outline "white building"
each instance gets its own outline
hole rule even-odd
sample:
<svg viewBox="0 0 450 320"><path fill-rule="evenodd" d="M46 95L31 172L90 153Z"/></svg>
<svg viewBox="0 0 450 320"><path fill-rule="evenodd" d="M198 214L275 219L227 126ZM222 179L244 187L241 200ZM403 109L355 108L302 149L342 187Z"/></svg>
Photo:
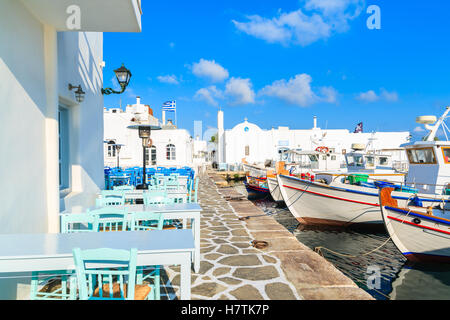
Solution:
<svg viewBox="0 0 450 320"><path fill-rule="evenodd" d="M206 151L206 142L196 139L195 141L187 130L178 128L169 120L165 123L159 123L159 120L153 116L153 110L147 105L141 104L140 97L137 97L136 104L126 106L125 110L113 108L104 110L104 141L111 141L122 145L119 156L120 156L119 165L123 167L143 166L143 151L142 142L138 135L138 131L126 127L136 124L136 120L144 123L161 126L162 130L156 130L151 132L151 138L154 145L150 148L146 148L146 166L154 167L158 166L173 167L193 166L195 164L202 164L204 160L203 152ZM105 143L104 149L105 157L105 166L113 167L117 167L117 154L112 146Z"/></svg>
<svg viewBox="0 0 450 320"><path fill-rule="evenodd" d="M223 128L223 112L219 110L218 117L218 132L217 161L220 163L237 164L241 163L243 158L250 163L263 163L267 160L278 161L282 150L291 149L310 151L322 146L328 147L330 151L342 154L351 150L351 145L355 143L368 145L370 142L370 149L394 149L407 142L410 136L410 132L386 132L364 133L353 133L346 129L322 129L317 126L317 118L314 117L312 129L293 130L288 127L280 127L267 130L262 129L255 124L248 122L246 118L244 122L237 124L234 128L225 130Z"/></svg>
<svg viewBox="0 0 450 320"><path fill-rule="evenodd" d="M106 1L78 0L0 0L0 7L0 135L0 143L2 147L0 191L0 233L59 233L59 212L94 203L95 194L104 186L103 163L103 97L101 91L103 84L103 32L141 32L140 0L110 0ZM30 278L2 279L13 274L0 274L0 299L19 299L28 297ZM73 92L69 90L69 84L80 86L85 93L84 101L78 103ZM77 23L77 11L82 17ZM113 17L121 17L119 22Z"/></svg>

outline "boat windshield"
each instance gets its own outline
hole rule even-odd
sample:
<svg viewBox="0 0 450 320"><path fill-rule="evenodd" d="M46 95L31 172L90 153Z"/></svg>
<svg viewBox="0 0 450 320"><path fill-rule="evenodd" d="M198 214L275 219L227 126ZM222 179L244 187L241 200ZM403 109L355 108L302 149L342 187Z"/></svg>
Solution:
<svg viewBox="0 0 450 320"><path fill-rule="evenodd" d="M363 157L362 155L357 155L353 154L355 155L347 155L346 157L347 161L347 165L349 166L353 166L362 167L364 166Z"/></svg>
<svg viewBox="0 0 450 320"><path fill-rule="evenodd" d="M388 165L389 163L388 157L379 157L378 159L379 165L384 166Z"/></svg>
<svg viewBox="0 0 450 320"><path fill-rule="evenodd" d="M411 149L407 150L408 159L411 164L436 164L436 158L434 153L433 148L419 148L417 149Z"/></svg>
<svg viewBox="0 0 450 320"><path fill-rule="evenodd" d="M450 164L450 149L449 147L445 148L443 146L442 150L444 158L444 160L446 164Z"/></svg>
<svg viewBox="0 0 450 320"><path fill-rule="evenodd" d="M366 158L366 166L369 167L374 167L375 165L375 160L374 156L368 156L364 157Z"/></svg>

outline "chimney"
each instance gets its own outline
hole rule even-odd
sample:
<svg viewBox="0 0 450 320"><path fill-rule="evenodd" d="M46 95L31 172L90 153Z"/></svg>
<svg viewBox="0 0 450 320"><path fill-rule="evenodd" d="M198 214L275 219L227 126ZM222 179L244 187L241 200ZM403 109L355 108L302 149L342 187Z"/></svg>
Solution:
<svg viewBox="0 0 450 320"><path fill-rule="evenodd" d="M137 96L136 99L136 104L138 105L142 104L140 102L140 96Z"/></svg>
<svg viewBox="0 0 450 320"><path fill-rule="evenodd" d="M315 117L313 118L314 120L313 119L314 124L313 130L314 129L318 128L317 127L317 116L313 116Z"/></svg>

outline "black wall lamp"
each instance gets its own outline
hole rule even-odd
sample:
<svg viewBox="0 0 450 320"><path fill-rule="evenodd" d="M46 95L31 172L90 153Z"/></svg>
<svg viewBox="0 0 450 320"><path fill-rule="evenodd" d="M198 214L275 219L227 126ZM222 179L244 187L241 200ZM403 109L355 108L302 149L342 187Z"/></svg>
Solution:
<svg viewBox="0 0 450 320"><path fill-rule="evenodd" d="M68 86L69 91L72 91L74 89L78 89L74 92L75 94L76 100L79 104L80 103L84 101L85 93L82 89L81 85L77 86L72 86L74 85L70 84Z"/></svg>
<svg viewBox="0 0 450 320"><path fill-rule="evenodd" d="M129 83L130 79L132 75L130 71L122 64L122 66L114 71L118 82L121 87L121 91L116 91L111 88L107 88L103 89L102 87L102 94L106 95L113 94L120 94L124 92Z"/></svg>

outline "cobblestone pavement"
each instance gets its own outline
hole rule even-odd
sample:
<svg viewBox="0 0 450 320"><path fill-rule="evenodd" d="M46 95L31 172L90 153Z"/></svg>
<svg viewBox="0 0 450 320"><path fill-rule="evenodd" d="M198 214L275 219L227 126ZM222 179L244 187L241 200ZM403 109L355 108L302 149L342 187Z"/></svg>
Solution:
<svg viewBox="0 0 450 320"><path fill-rule="evenodd" d="M311 300L374 299L325 259L300 242L288 231L272 217L268 216L245 197L238 201L241 195L233 187L228 187L224 178L210 171L208 175L200 175L199 192L199 202L203 209L201 220L201 265L199 273L192 273L191 299L218 300L226 299L235 300L297 300L306 299ZM179 288L179 267L166 267L162 277L162 299L176 299ZM253 240L267 241L268 246L258 250L251 245Z"/></svg>
<svg viewBox="0 0 450 320"><path fill-rule="evenodd" d="M222 300L235 299L255 300L272 299L301 299L294 287L286 278L280 266L280 260L275 256L258 249L253 248L251 243L252 239L244 222L240 220L228 202L219 193L213 180L206 175L200 177L199 190L199 202L203 209L201 223L201 265L199 273L192 273L192 283L191 292L193 300L200 299ZM162 282L166 284L162 291L162 298L174 299L179 289L179 267L165 267L166 272L162 277Z"/></svg>

